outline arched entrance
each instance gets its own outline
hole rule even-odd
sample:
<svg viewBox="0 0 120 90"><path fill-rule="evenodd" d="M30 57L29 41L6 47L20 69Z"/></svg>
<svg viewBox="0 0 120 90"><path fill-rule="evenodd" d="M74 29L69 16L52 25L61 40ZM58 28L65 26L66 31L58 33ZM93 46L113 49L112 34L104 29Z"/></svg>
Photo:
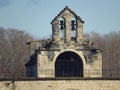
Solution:
<svg viewBox="0 0 120 90"><path fill-rule="evenodd" d="M61 53L57 58L55 64L55 77L83 77L83 64L82 60L79 55L76 54L76 53L69 51L68 51Z"/></svg>

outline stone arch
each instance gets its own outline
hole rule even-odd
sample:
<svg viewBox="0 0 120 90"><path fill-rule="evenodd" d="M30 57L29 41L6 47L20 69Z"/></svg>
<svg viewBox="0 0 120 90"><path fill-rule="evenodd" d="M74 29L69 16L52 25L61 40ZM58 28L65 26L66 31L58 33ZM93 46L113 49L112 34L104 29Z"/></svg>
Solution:
<svg viewBox="0 0 120 90"><path fill-rule="evenodd" d="M84 61L84 57L80 51L78 54L78 52L71 50L68 50L60 52L57 56L56 54L56 56L53 61L54 61L55 77L83 77L84 75L84 66L86 62Z"/></svg>
<svg viewBox="0 0 120 90"><path fill-rule="evenodd" d="M81 58L83 62L84 67L86 65L86 61L84 56L82 52L83 51L78 51L71 49L66 49L68 50L63 50L59 52L56 52L56 54L53 59L54 64L56 60L59 55L64 52L70 51L75 53L79 55Z"/></svg>

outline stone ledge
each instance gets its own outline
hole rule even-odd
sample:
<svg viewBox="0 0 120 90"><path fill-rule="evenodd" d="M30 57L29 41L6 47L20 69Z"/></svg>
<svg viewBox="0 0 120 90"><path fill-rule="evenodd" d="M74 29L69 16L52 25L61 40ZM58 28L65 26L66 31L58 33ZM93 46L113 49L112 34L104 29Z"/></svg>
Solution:
<svg viewBox="0 0 120 90"><path fill-rule="evenodd" d="M87 78L73 77L63 77L49 78L43 78L29 77L25 78L27 77L23 78L0 78L0 81L52 81L50 80L54 81L57 80L55 81L60 80L64 80L62 81L67 80L116 80L114 81L119 80L120 80L120 78L97 78L99 77L95 78Z"/></svg>

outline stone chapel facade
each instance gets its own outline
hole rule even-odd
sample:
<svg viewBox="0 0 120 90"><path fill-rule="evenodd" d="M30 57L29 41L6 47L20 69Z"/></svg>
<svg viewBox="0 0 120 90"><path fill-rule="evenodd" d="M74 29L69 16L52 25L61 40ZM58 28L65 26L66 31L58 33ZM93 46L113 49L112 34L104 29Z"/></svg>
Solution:
<svg viewBox="0 0 120 90"><path fill-rule="evenodd" d="M28 44L30 48L30 59L28 63L26 63L26 75L29 77L72 77L102 77L102 54L100 49L98 49L92 45L91 44L88 39L86 39L83 33L83 27L84 21L78 16L69 8L67 6L52 20L51 25L52 23L52 38L50 39L38 41L30 41Z"/></svg>

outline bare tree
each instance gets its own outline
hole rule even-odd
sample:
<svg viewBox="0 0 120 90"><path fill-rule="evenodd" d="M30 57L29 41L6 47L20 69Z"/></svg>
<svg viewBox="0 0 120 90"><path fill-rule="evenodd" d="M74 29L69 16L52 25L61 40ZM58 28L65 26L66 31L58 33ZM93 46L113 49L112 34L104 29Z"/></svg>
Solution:
<svg viewBox="0 0 120 90"><path fill-rule="evenodd" d="M25 64L29 59L29 47L25 44L29 41L33 40L33 37L23 31L22 31L15 29L8 29L0 28L0 78L5 77L18 77L25 76ZM103 66L103 76L106 77L120 77L120 43L120 31L118 32L111 32L107 34L103 35L101 35L97 33L93 32L89 34L86 34L87 38L90 39L91 42L94 42L94 46L95 46L101 49L103 53L103 62L102 60Z"/></svg>
<svg viewBox="0 0 120 90"><path fill-rule="evenodd" d="M17 77L26 75L25 74L25 65L24 65L29 59L29 51L27 46L26 43L27 42L33 39L33 37L23 31L20 31L15 29L11 29L5 30L7 29L0 28L0 39L1 37L0 42L0 76L3 77L14 77L12 76Z"/></svg>
<svg viewBox="0 0 120 90"><path fill-rule="evenodd" d="M106 77L120 77L120 71L119 73L120 69L120 31L116 32L111 32L107 34L103 35L101 35L97 33L93 32L89 34L86 34L89 39L93 42L95 42L95 46L101 49L103 53L103 62L102 60L103 66L103 76Z"/></svg>

